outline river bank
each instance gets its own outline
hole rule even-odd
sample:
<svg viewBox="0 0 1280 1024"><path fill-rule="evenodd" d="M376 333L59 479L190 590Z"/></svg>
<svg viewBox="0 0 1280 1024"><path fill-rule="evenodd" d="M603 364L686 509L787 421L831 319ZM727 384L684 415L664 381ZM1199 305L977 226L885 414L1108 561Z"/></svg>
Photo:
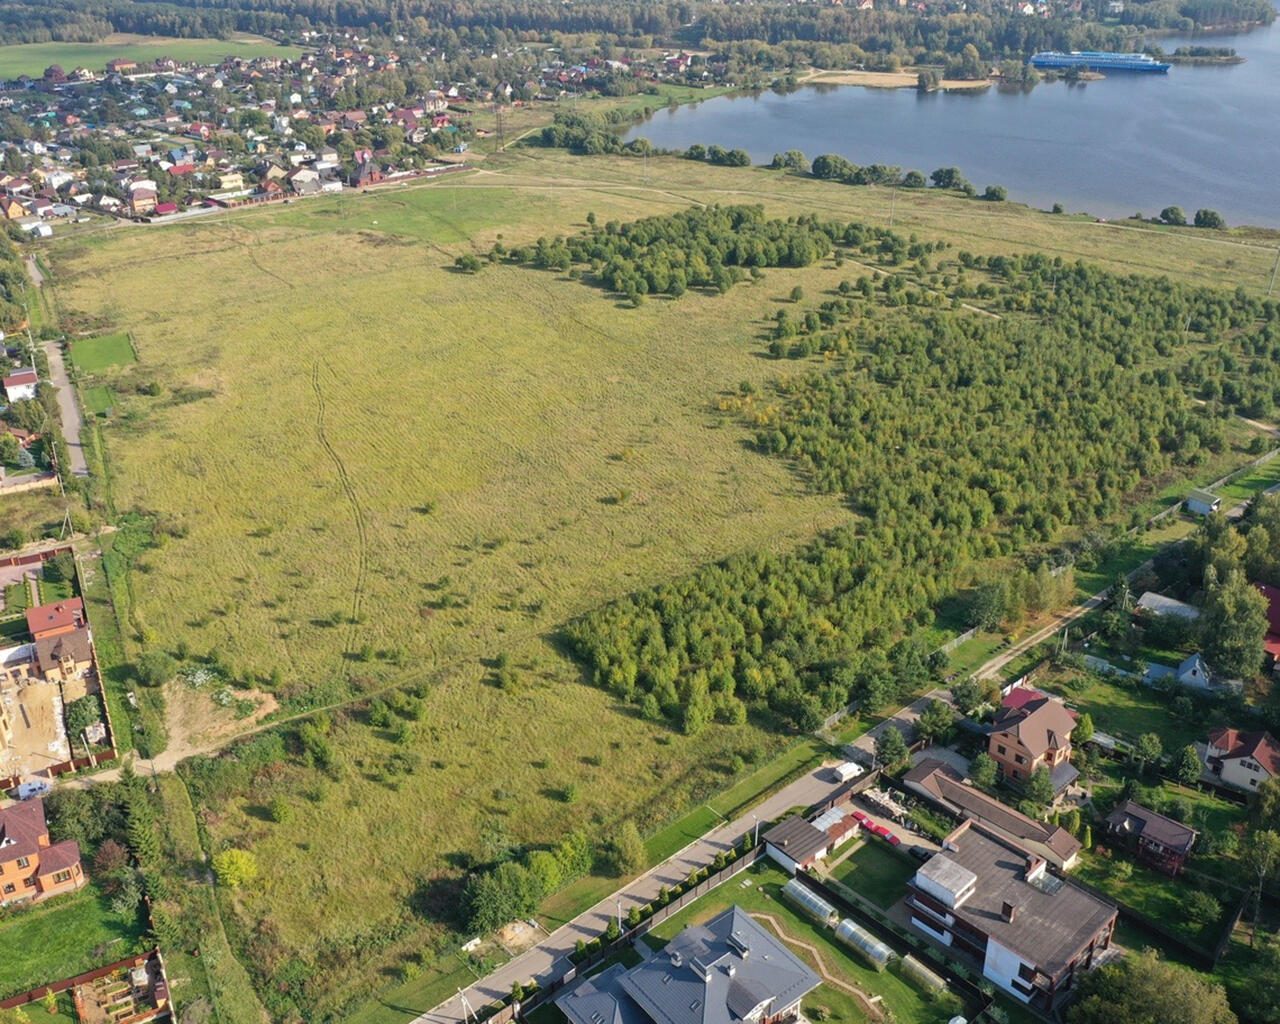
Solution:
<svg viewBox="0 0 1280 1024"><path fill-rule="evenodd" d="M880 72L859 70L815 70L800 80L800 84L811 85L849 85L880 89L917 88L917 71ZM987 89L993 84L991 79L972 80L942 79L936 91L978 91Z"/></svg>

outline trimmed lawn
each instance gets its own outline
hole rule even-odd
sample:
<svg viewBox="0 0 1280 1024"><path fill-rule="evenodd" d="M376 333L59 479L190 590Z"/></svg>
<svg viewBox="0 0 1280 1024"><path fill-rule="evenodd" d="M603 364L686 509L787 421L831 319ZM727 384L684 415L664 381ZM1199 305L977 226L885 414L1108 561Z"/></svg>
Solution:
<svg viewBox="0 0 1280 1024"><path fill-rule="evenodd" d="M82 400L87 413L97 416L106 415L116 406L116 399L111 389L103 384L81 388Z"/></svg>
<svg viewBox="0 0 1280 1024"><path fill-rule="evenodd" d="M347 1024L405 1024L406 1020L430 1010L455 994L458 989L464 989L477 979L476 973L458 956L451 952L442 956L437 964L421 972L417 977L389 990L348 1018Z"/></svg>
<svg viewBox="0 0 1280 1024"><path fill-rule="evenodd" d="M141 918L141 908L133 920L127 921L111 910L109 899L91 884L77 894L55 898L46 904L15 911L0 924L0 995L6 996L21 993L39 985L67 978L148 948Z"/></svg>
<svg viewBox="0 0 1280 1024"><path fill-rule="evenodd" d="M786 783L818 765L825 757L830 756L830 749L816 738L805 738L724 792L708 801L708 808L728 819L733 818Z"/></svg>
<svg viewBox="0 0 1280 1024"><path fill-rule="evenodd" d="M74 341L71 345L71 359L81 371L88 373L97 373L114 366L122 366L135 362L136 358L127 332L120 331L107 335Z"/></svg>
<svg viewBox="0 0 1280 1024"><path fill-rule="evenodd" d="M896 852L879 841L864 840L832 873L835 879L882 908L886 910L904 895L907 883L916 871L917 864L905 854Z"/></svg>
<svg viewBox="0 0 1280 1024"><path fill-rule="evenodd" d="M655 928L646 940L654 947L669 941L687 925L705 922L735 904L752 913L768 914L778 919L789 936L818 948L828 968L845 980L871 995L880 995L897 1024L932 1024L951 1015L919 992L908 982L899 977L892 966L882 973L875 972L834 942L830 931L799 915L779 893L788 876L762 861L739 876L724 883ZM810 1010L816 1006L827 1006L841 1023L866 1020L861 1007L854 997L828 984L824 984L803 1000L803 1009ZM791 949L811 966L816 967L808 953L789 945ZM751 886L743 888L742 879L750 879ZM767 922L761 924L776 935Z"/></svg>
<svg viewBox="0 0 1280 1024"><path fill-rule="evenodd" d="M956 673L962 676L974 671L997 653L1004 645L1005 634L1001 632L982 632L960 644L948 654L948 674Z"/></svg>
<svg viewBox="0 0 1280 1024"><path fill-rule="evenodd" d="M1119 574L1132 572L1166 546L1185 539L1198 527L1198 523L1176 516L1171 516L1152 529L1127 538L1109 548L1105 557L1094 569L1086 570L1076 567L1075 574L1078 595L1082 598L1089 597L1112 585Z"/></svg>

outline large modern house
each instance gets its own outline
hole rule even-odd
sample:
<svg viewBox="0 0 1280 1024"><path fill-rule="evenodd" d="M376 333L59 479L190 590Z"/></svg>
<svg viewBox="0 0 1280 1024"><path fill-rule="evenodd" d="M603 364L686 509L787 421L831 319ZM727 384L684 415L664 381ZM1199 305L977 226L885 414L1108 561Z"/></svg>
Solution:
<svg viewBox="0 0 1280 1024"><path fill-rule="evenodd" d="M1075 725L1075 719L1061 702L1042 694L1016 706L1003 706L993 723L988 743L988 752L1004 776L1022 786L1041 765L1049 769L1055 795L1062 793L1078 776L1078 771L1070 763L1071 733Z"/></svg>
<svg viewBox="0 0 1280 1024"><path fill-rule="evenodd" d="M662 949L628 971L620 964L576 985L555 1002L573 1024L783 1024L797 1017L801 998L820 984L820 978L741 908L734 906L703 925L687 927Z"/></svg>
<svg viewBox="0 0 1280 1024"><path fill-rule="evenodd" d="M1042 1010L1051 1011L1062 995L1073 987L1078 973L1090 969L1110 946L1118 909L1067 880L1047 873L1045 860L968 820L944 840L942 850L921 866L909 885L907 903L912 925L981 970L983 976L1015 997Z"/></svg>

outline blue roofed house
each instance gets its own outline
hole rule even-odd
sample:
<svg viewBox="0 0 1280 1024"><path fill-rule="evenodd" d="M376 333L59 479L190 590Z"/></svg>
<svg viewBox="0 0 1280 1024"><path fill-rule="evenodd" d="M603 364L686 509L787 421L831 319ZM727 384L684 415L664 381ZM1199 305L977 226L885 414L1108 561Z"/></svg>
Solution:
<svg viewBox="0 0 1280 1024"><path fill-rule="evenodd" d="M820 985L820 977L739 907L733 906L705 924L687 927L661 950L650 954L644 961L627 971L620 964L579 983L555 1002L573 1024L782 1024L798 1017L801 998Z"/></svg>

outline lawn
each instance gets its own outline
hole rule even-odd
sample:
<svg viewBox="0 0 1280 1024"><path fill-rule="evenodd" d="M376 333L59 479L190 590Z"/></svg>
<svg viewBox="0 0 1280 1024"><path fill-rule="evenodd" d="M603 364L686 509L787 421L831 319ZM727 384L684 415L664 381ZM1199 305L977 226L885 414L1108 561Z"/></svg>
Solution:
<svg viewBox="0 0 1280 1024"><path fill-rule="evenodd" d="M126 332L116 332L112 334L92 338L76 340L71 345L71 358L77 368L86 373L98 373L111 367L126 365L135 361L135 357L129 337Z"/></svg>
<svg viewBox="0 0 1280 1024"><path fill-rule="evenodd" d="M1203 739L1208 726L1202 721L1184 719L1174 714L1155 691L1134 680L1118 681L1112 677L1090 674L1066 686L1052 675L1036 681L1037 687L1057 691L1069 705L1080 712L1090 714L1096 729L1131 743L1144 733L1153 732L1160 736L1165 751L1175 751L1188 744Z"/></svg>
<svg viewBox="0 0 1280 1024"><path fill-rule="evenodd" d="M693 201L763 201L773 211L886 221L890 193L667 159L650 159L644 185L630 159L581 160L528 150L486 160L483 172L375 194L338 196L196 224L68 238L49 249L51 268L67 312L127 331L160 394L119 393L116 418L99 424L110 467L110 504L121 513L147 511L145 525L112 535L108 557L119 622L116 677L146 644L214 655L233 680L273 688L285 714L407 684L423 695L423 718L409 732L416 769L390 783L379 773L399 744L358 715L334 715L335 779L292 760L253 791L234 791L205 806L208 847L252 847L263 873L256 887L222 906L230 946L267 994L264 949L309 979L309 1013L334 1019L400 979L406 956L441 938L441 923L412 913L408 895L457 878L494 820L519 844L544 845L579 823L598 835L631 816L646 834L704 805L727 817L824 753L804 741L767 765L792 739L718 724L694 739L636 718L584 680L556 643L556 630L573 615L741 549L790 548L849 515L837 497L809 494L782 460L762 459L744 444L748 431L709 412L717 393L771 380L779 367L761 356L759 334L793 286L826 293L851 273L829 262L803 270L769 270L763 282L624 309L596 289L562 274L487 264L477 276L455 273L454 257L583 227L587 212L618 221L683 208ZM1016 207L915 193L897 198L895 225L984 254L1038 248L1119 268L1264 289L1270 265L1250 247L1155 232L1143 246L1122 234ZM722 796L740 759L766 766ZM262 810L275 795L290 801L290 818L275 823ZM500 690L490 665L507 654L514 683ZM173 307L173 280L202 282ZM560 894L569 910L583 894L571 887Z"/></svg>
<svg viewBox="0 0 1280 1024"><path fill-rule="evenodd" d="M669 826L649 837L645 844L646 853L651 864L660 863L723 823L724 819L707 805L703 804Z"/></svg>
<svg viewBox="0 0 1280 1024"><path fill-rule="evenodd" d="M273 56L289 59L301 54L300 48L280 45L271 40L258 36L239 34L229 39L192 39L119 33L94 43L54 42L0 46L0 78L11 79L24 74L38 78L51 64L60 64L67 72L76 67L85 67L99 73L103 71L108 60L115 58L129 59L142 63L166 56L185 62L216 63L229 56L252 57Z"/></svg>
<svg viewBox="0 0 1280 1024"><path fill-rule="evenodd" d="M1217 489L1216 493L1224 499L1224 503L1232 501L1242 501L1253 497L1257 492L1266 490L1280 483L1280 457L1276 457Z"/></svg>
<svg viewBox="0 0 1280 1024"><path fill-rule="evenodd" d="M103 385L93 385L79 389L86 412L94 416L106 415L117 406L116 399L110 387Z"/></svg>
<svg viewBox="0 0 1280 1024"><path fill-rule="evenodd" d="M1097 853L1082 852L1079 863L1072 873L1077 878L1094 886L1116 901L1124 903L1158 922L1190 944L1204 951L1212 951L1228 918L1235 908L1224 902L1220 919L1203 925L1191 921L1185 910L1187 897L1196 890L1194 884L1184 879L1172 881L1167 877L1131 860L1121 851L1110 857L1102 856ZM1132 874L1125 878L1121 864L1131 866Z"/></svg>
<svg viewBox="0 0 1280 1024"><path fill-rule="evenodd" d="M835 879L885 910L901 899L905 892L907 884L919 865L904 853L897 852L880 841L864 840L861 845L845 858L832 872Z"/></svg>
<svg viewBox="0 0 1280 1024"><path fill-rule="evenodd" d="M952 1014L939 1014L939 1008L897 975L893 967L881 973L873 971L833 941L832 933L798 914L779 894L787 876L767 864L749 869L742 877L751 881L750 887L743 888L740 878L731 879L653 929L653 945L667 942L687 925L702 923L735 904L752 913L765 913L778 918L789 935L818 948L826 964L845 980L872 995L880 995L898 1024L931 1024ZM866 1019L854 997L825 983L803 1001L804 1009L825 1004L842 1024ZM812 967L813 963L808 952L790 947Z"/></svg>
<svg viewBox="0 0 1280 1024"><path fill-rule="evenodd" d="M831 755L831 748L815 738L806 737L793 745L782 754L772 759L730 788L712 798L708 803L711 810L727 819L732 819L769 794L820 763L825 758Z"/></svg>
<svg viewBox="0 0 1280 1024"><path fill-rule="evenodd" d="M47 903L11 912L0 924L0 995L6 996L21 993L42 984L67 978L148 948L140 913L130 921L111 911L109 900L91 884L77 893L58 897Z"/></svg>

